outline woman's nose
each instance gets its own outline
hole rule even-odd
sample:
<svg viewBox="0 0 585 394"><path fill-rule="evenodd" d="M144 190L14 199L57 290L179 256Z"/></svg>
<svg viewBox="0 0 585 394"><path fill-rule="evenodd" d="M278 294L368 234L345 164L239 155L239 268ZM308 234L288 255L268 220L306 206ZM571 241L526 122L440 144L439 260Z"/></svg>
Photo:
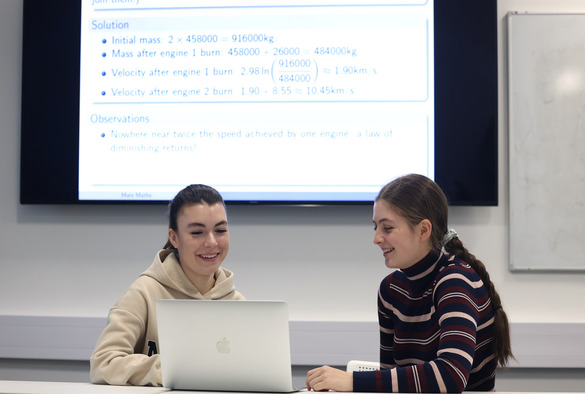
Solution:
<svg viewBox="0 0 585 394"><path fill-rule="evenodd" d="M206 238L205 243L204 241L206 247L215 246L217 243L217 241L215 237L211 232Z"/></svg>
<svg viewBox="0 0 585 394"><path fill-rule="evenodd" d="M383 238L382 237L378 232L377 229L374 234L373 243L377 245L383 242Z"/></svg>

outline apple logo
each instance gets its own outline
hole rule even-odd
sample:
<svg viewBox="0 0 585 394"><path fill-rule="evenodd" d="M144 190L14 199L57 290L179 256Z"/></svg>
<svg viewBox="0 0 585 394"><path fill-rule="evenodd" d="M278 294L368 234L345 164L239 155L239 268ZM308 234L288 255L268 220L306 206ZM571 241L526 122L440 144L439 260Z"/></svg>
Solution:
<svg viewBox="0 0 585 394"><path fill-rule="evenodd" d="M216 343L217 351L218 349L219 353L226 354L230 352L230 342L224 336L224 338Z"/></svg>

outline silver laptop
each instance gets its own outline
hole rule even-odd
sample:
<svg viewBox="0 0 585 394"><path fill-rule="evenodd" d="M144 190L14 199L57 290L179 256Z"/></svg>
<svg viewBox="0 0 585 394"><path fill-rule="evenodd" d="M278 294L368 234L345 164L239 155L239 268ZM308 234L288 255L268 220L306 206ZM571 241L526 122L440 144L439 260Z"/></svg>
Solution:
<svg viewBox="0 0 585 394"><path fill-rule="evenodd" d="M193 300L158 300L157 305L157 318L163 386L170 389L208 391L293 392L292 379L290 347L288 305L283 301L215 301Z"/></svg>

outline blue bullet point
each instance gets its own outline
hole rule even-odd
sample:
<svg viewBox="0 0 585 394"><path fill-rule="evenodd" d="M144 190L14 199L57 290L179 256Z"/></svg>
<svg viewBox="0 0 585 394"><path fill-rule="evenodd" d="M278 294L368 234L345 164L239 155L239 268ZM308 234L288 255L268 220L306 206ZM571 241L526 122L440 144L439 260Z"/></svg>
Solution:
<svg viewBox="0 0 585 394"><path fill-rule="evenodd" d="M103 91L101 92L102 96L105 96L107 94L105 93L107 92Z"/></svg>
<svg viewBox="0 0 585 394"><path fill-rule="evenodd" d="M102 138L105 137L105 133L101 133L101 136Z"/></svg>
<svg viewBox="0 0 585 394"><path fill-rule="evenodd" d="M105 70L104 72L101 73L102 76L105 76L106 74Z"/></svg>
<svg viewBox="0 0 585 394"><path fill-rule="evenodd" d="M103 43L105 44L107 42L106 39L103 39L102 42Z"/></svg>
<svg viewBox="0 0 585 394"><path fill-rule="evenodd" d="M106 53L104 53L106 52L102 53L102 57L106 57Z"/></svg>

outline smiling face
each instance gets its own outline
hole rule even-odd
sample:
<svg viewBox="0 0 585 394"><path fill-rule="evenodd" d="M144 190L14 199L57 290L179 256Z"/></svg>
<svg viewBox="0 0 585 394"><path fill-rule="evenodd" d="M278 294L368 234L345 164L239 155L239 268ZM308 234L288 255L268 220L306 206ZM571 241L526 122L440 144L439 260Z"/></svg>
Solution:
<svg viewBox="0 0 585 394"><path fill-rule="evenodd" d="M169 239L173 246L177 249L180 263L183 270L188 278L199 290L203 294L210 290L214 284L214 275L228 254L229 246L229 237L227 217L223 203L209 204L193 204L183 206L177 216L177 230L169 229Z"/></svg>
<svg viewBox="0 0 585 394"><path fill-rule="evenodd" d="M373 218L375 233L373 242L381 248L385 259L385 263L388 268L405 269L413 265L419 261L429 253L431 249L430 235L432 226L429 220L425 219L414 226L410 225L405 218L400 215L385 202L381 200L375 201L373 212Z"/></svg>

